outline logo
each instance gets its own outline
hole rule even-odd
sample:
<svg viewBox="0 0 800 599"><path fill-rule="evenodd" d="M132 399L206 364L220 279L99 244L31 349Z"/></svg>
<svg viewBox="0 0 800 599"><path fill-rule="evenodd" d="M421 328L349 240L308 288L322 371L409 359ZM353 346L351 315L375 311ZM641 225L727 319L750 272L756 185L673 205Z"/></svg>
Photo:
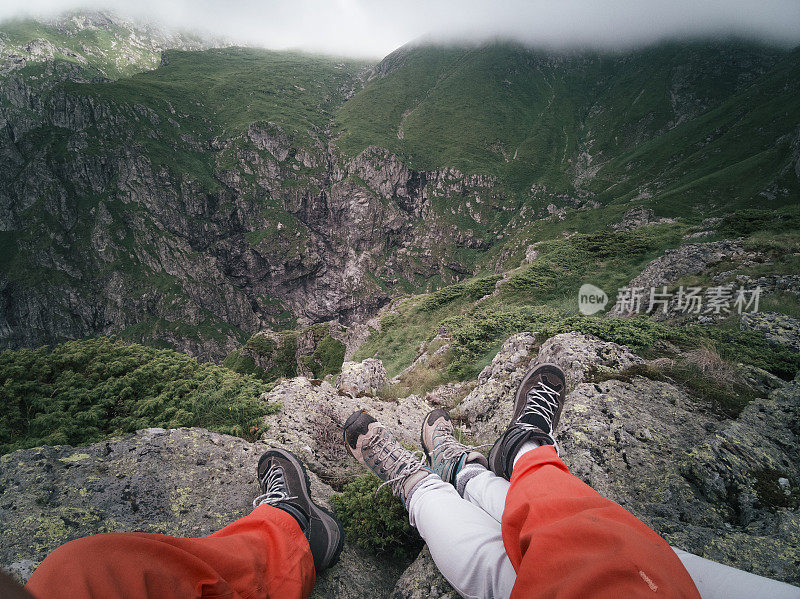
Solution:
<svg viewBox="0 0 800 599"><path fill-rule="evenodd" d="M608 302L608 296L603 290L591 284L584 284L579 288L578 306L581 313L585 315L592 315L604 309Z"/></svg>

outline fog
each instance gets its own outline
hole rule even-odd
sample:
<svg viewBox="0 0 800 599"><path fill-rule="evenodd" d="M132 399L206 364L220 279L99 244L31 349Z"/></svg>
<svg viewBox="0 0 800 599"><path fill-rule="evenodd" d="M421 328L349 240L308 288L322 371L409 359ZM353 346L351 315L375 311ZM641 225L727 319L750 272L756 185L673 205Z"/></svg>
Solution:
<svg viewBox="0 0 800 599"><path fill-rule="evenodd" d="M800 0L364 0L81 0L1 0L0 20L28 16L54 16L70 10L109 10L124 17L155 22L167 27L221 37L232 42L278 49L293 48L339 55L379 58L411 40L422 38L438 41L480 42L495 37L509 38L534 46L558 47L624 48L679 38L737 36L788 47L800 45Z"/></svg>

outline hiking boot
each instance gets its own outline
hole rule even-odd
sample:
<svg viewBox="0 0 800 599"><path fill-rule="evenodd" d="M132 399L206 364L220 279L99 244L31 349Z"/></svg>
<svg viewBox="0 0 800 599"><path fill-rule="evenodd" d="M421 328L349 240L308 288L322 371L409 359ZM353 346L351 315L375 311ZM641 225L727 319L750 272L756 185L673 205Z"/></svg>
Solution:
<svg viewBox="0 0 800 599"><path fill-rule="evenodd" d="M344 425L344 438L348 451L360 462L385 482L380 486L389 485L394 495L398 496L407 508L407 502L414 487L432 472L416 454L404 448L384 426L363 410L359 410L349 416Z"/></svg>
<svg viewBox="0 0 800 599"><path fill-rule="evenodd" d="M508 428L495 443L489 454L489 468L497 475L510 480L514 459L519 448L525 441L534 441L542 445L552 445L558 450L554 435L561 413L566 393L566 378L561 368L554 364L540 364L533 368L524 378L517 389L513 415Z"/></svg>
<svg viewBox="0 0 800 599"><path fill-rule="evenodd" d="M286 511L296 519L309 543L313 557L315 570L317 574L332 566L338 561L344 543L344 531L340 522L329 511L313 502L310 493L310 482L304 466L300 460L289 451L273 448L263 454L258 463L257 474L262 494L253 501L254 508L266 504Z"/></svg>
<svg viewBox="0 0 800 599"><path fill-rule="evenodd" d="M445 481L455 485L456 481L456 476L463 466L468 463L476 463L488 468L488 462L485 456L474 450L475 448L461 443L455 439L453 426L448 412L440 407L428 413L423 422L420 438L423 449L430 462L433 472L437 474Z"/></svg>

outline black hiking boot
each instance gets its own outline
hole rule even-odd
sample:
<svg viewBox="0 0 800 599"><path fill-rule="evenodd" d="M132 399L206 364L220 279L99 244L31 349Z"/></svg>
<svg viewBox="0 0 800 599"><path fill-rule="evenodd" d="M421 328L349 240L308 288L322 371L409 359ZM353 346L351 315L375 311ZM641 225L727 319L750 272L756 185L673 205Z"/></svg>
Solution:
<svg viewBox="0 0 800 599"><path fill-rule="evenodd" d="M328 511L312 501L310 490L310 482L303 463L291 452L281 449L273 448L263 454L258 463L257 474L262 494L253 501L254 508L260 505L267 504L286 511L296 519L310 545L316 573L320 573L333 565L338 561L344 543L344 533L341 523Z"/></svg>
<svg viewBox="0 0 800 599"><path fill-rule="evenodd" d="M510 480L514 459L519 448L526 441L535 441L542 445L553 445L559 451L555 439L555 432L561 413L566 393L566 378L561 368L554 364L540 364L533 368L522 381L517 390L513 415L508 428L495 443L489 454L489 467L496 475Z"/></svg>

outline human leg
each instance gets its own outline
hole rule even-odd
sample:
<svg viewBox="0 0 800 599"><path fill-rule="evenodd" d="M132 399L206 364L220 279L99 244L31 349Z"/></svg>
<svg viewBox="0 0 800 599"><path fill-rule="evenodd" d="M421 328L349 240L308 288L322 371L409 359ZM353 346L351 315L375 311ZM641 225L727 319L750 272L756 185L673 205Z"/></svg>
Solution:
<svg viewBox="0 0 800 599"><path fill-rule="evenodd" d="M27 590L39 598L126 597L222 597L234 599L241 597L308 597L315 583L315 561L320 571L337 560L342 540L330 515L320 512L311 499L309 487L302 465L294 456L282 450L270 450L260 459L258 471L262 493L253 512L208 537L196 538L181 538L149 533L121 533L97 535L76 540L61 546L45 559L29 580Z"/></svg>
<svg viewBox="0 0 800 599"><path fill-rule="evenodd" d="M296 521L284 511L265 505L210 536L203 538L181 538L149 533L120 533L95 535L70 542L58 548L44 560L28 582L26 589L40 599L61 597L73 599L96 597L110 598L157 597L266 597L270 596L307 597L313 587L315 576L309 545Z"/></svg>
<svg viewBox="0 0 800 599"><path fill-rule="evenodd" d="M505 551L499 522L482 509L459 496L452 484L444 482L436 474L430 474L415 490L408 504L410 520L427 544L435 563L442 574L464 598L507 598L510 594L516 575Z"/></svg>
<svg viewBox="0 0 800 599"><path fill-rule="evenodd" d="M479 507L499 523L502 519L502 515L505 508L505 502L510 484L506 479L497 476L489 470L486 471L470 479L464 488L464 499Z"/></svg>
<svg viewBox="0 0 800 599"><path fill-rule="evenodd" d="M513 472L502 523L503 537L507 553L518 575L512 596L521 597L553 596L632 597L642 596L681 597L699 597L693 581L669 545L652 530L620 506L601 496L570 473L549 444L528 452L519 460Z"/></svg>
<svg viewBox="0 0 800 599"><path fill-rule="evenodd" d="M498 521L476 506L460 497L452 484L444 481L395 440L383 426L362 410L352 415L345 424L345 440L350 453L388 484L408 509L410 522L416 527L427 544L440 571L461 595L469 598L508 597L513 585L514 572L506 555Z"/></svg>
<svg viewBox="0 0 800 599"><path fill-rule="evenodd" d="M603 497L570 473L558 456L554 434L566 394L565 376L556 365L540 365L526 376L517 393L513 418L508 428L493 447L489 459L492 471L511 480L501 524L506 551L517 573L512 597L700 597L692 579L668 544L647 526L617 504ZM541 445L532 448L531 441Z"/></svg>

